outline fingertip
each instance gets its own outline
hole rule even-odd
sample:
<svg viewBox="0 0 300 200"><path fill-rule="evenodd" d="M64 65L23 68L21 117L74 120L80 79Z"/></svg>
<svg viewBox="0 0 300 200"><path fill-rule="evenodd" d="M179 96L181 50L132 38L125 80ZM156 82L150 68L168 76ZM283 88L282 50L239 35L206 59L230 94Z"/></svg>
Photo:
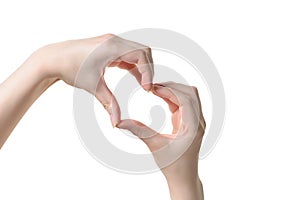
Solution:
<svg viewBox="0 0 300 200"><path fill-rule="evenodd" d="M166 87L164 84L160 83L154 83L153 86L154 90L155 89Z"/></svg>
<svg viewBox="0 0 300 200"><path fill-rule="evenodd" d="M117 126L120 122L119 116L112 115L111 117L111 121L113 128L117 127Z"/></svg>
<svg viewBox="0 0 300 200"><path fill-rule="evenodd" d="M113 127L116 127L118 123L119 124L121 120L121 113L119 105L114 96L113 96L111 104L112 114L112 119Z"/></svg>
<svg viewBox="0 0 300 200"><path fill-rule="evenodd" d="M113 114L110 115L110 120L113 128L117 127L120 122L119 122L117 118L113 116Z"/></svg>
<svg viewBox="0 0 300 200"><path fill-rule="evenodd" d="M116 126L121 129L128 129L129 125L128 122L130 121L126 119L124 120L120 120L120 121Z"/></svg>
<svg viewBox="0 0 300 200"><path fill-rule="evenodd" d="M153 83L153 79L152 75L151 75L148 73L142 73L142 75L141 84L144 89L149 92L150 91L151 91Z"/></svg>
<svg viewBox="0 0 300 200"><path fill-rule="evenodd" d="M150 92L152 89L153 88L152 83L146 83L148 84L143 84L142 86L145 91Z"/></svg>
<svg viewBox="0 0 300 200"><path fill-rule="evenodd" d="M153 84L152 91L154 94L160 96L160 89L163 89L161 88L166 87L160 84Z"/></svg>

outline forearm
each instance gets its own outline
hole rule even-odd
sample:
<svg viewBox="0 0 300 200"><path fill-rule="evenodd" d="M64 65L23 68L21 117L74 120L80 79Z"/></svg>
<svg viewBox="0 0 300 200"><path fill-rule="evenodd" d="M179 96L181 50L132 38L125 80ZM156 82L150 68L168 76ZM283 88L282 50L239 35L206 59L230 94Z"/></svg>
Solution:
<svg viewBox="0 0 300 200"><path fill-rule="evenodd" d="M180 180L182 179L167 179L169 189L170 193L170 196L172 200L202 200L204 199L203 190L202 184L198 176L196 176L195 179L187 180L189 179Z"/></svg>
<svg viewBox="0 0 300 200"><path fill-rule="evenodd" d="M1 148L12 131L25 113L35 100L51 85L57 80L53 77L48 77L46 73L43 69L40 63L39 63L33 59L29 59L6 80L0 85L0 137L0 148Z"/></svg>

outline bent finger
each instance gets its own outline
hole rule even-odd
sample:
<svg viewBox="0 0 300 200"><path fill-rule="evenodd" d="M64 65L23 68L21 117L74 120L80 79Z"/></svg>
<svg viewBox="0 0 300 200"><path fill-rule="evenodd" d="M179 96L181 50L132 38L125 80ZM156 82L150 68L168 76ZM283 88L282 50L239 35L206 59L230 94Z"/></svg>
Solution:
<svg viewBox="0 0 300 200"><path fill-rule="evenodd" d="M105 82L103 77L101 77L101 79L98 85L95 96L98 100L104 107L110 115L112 124L115 127L120 121L120 108L118 103L115 97L110 90Z"/></svg>
<svg viewBox="0 0 300 200"><path fill-rule="evenodd" d="M121 120L120 122L117 126L118 128L128 130L138 137L139 138L148 146L151 148L155 142L152 142L156 139L159 134L160 133L158 133L144 124L136 120L128 119L123 119L125 120Z"/></svg>

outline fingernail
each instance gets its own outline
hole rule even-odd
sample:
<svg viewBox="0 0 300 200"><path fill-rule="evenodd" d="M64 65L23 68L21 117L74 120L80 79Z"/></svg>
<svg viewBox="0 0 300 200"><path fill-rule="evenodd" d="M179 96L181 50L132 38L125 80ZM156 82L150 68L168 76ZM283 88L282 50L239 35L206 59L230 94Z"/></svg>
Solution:
<svg viewBox="0 0 300 200"><path fill-rule="evenodd" d="M164 87L166 87L164 85L160 84L155 84L155 86Z"/></svg>
<svg viewBox="0 0 300 200"><path fill-rule="evenodd" d="M106 109L109 114L112 114L112 109L110 105L108 104L103 104L104 108Z"/></svg>
<svg viewBox="0 0 300 200"><path fill-rule="evenodd" d="M117 115L112 114L111 117L111 121L113 128L118 127L116 126L120 123L120 119L118 119Z"/></svg>
<svg viewBox="0 0 300 200"><path fill-rule="evenodd" d="M153 84L151 83L143 83L142 86L145 91L150 92L152 90Z"/></svg>
<svg viewBox="0 0 300 200"><path fill-rule="evenodd" d="M150 92L152 88L152 86L150 86L150 89L148 86L144 86L144 89L148 92Z"/></svg>
<svg viewBox="0 0 300 200"><path fill-rule="evenodd" d="M111 123L113 128L117 127L118 123L117 123L112 115L110 115Z"/></svg>
<svg viewBox="0 0 300 200"><path fill-rule="evenodd" d="M153 86L153 90L154 92L160 89L161 88L166 87L160 84L156 84Z"/></svg>

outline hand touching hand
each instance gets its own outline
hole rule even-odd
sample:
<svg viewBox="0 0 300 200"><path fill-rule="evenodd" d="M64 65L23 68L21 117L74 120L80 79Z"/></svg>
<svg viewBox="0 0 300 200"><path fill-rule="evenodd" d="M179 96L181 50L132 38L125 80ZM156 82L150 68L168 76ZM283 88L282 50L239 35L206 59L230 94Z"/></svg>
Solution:
<svg viewBox="0 0 300 200"><path fill-rule="evenodd" d="M166 101L172 114L173 131L171 135L162 134L158 133L140 122L128 119L122 120L118 126L119 128L129 130L144 141L151 151L157 164L160 167L168 182L172 199L183 199L187 200L198 199L203 199L202 185L198 177L198 156L202 139L205 129L205 123L197 90L197 88L171 82L159 84L154 84L152 92Z"/></svg>
<svg viewBox="0 0 300 200"><path fill-rule="evenodd" d="M93 38L69 41L48 45L35 52L32 57L40 63L44 67L46 76L56 77L62 80L68 84L85 90L94 95L102 104L111 116L111 121L114 126L120 122L120 108L115 98L107 86L104 79L105 68L108 66L117 66L123 69L129 70L135 77L145 90L151 90L154 70L151 52L150 48L146 46L130 41L121 38L111 34Z"/></svg>

